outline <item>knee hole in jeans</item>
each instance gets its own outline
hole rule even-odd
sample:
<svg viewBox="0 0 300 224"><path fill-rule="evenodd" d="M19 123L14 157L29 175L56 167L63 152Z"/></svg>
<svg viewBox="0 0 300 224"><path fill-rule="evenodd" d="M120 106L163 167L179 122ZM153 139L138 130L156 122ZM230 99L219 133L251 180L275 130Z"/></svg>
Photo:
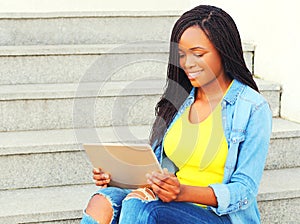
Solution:
<svg viewBox="0 0 300 224"><path fill-rule="evenodd" d="M94 219L99 223L103 224L110 223L113 217L113 209L112 204L109 199L104 196L100 194L95 194L90 200L86 209L86 213Z"/></svg>

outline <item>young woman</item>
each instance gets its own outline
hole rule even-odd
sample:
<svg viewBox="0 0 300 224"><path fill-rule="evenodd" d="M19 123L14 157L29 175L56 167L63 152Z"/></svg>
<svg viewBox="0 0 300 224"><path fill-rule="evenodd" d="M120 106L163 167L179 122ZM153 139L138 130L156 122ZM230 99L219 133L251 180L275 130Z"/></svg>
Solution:
<svg viewBox="0 0 300 224"><path fill-rule="evenodd" d="M244 60L240 37L236 26L232 18L220 8L209 6L201 5L183 14L174 25L171 38L167 83L165 91L161 99L156 106L156 117L150 138L150 142L157 157L165 169L163 174L155 172L148 175L149 188L132 190L109 187L110 177L100 169L94 169L94 178L101 189L92 197L83 216L82 223L119 223L123 224L134 223L175 223L186 224L205 223L210 224L226 223L241 224L260 223L260 218L256 198L267 154L271 132L272 115L268 104L260 94L251 74L247 68Z"/></svg>

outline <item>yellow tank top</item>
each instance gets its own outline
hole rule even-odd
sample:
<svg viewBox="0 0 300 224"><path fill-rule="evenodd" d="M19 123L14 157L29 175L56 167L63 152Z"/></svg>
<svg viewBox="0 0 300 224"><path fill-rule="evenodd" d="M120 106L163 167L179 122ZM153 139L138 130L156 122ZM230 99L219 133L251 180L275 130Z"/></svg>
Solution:
<svg viewBox="0 0 300 224"><path fill-rule="evenodd" d="M209 116L201 122L196 124L192 124L189 119L190 106L188 107L182 115L175 122L166 135L164 142L164 150L166 154L174 163L180 170L176 174L181 184L196 186L206 186L217 183L221 183L224 175L224 168L228 151L228 145L224 133L222 123L222 119L221 104L219 103Z"/></svg>

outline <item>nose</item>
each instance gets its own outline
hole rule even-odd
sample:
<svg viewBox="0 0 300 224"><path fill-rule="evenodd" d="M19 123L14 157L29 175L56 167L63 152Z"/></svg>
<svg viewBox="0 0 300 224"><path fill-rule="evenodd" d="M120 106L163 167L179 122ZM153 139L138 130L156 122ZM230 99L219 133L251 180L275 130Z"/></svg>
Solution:
<svg viewBox="0 0 300 224"><path fill-rule="evenodd" d="M184 67L187 69L193 68L196 64L196 62L193 56L192 55L188 55L187 54L186 59L184 63Z"/></svg>

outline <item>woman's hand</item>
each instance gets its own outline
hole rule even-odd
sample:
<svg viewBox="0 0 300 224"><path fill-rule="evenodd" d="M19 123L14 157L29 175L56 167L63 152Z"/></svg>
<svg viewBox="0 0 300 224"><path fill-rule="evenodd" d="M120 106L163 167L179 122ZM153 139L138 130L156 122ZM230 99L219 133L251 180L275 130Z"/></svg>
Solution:
<svg viewBox="0 0 300 224"><path fill-rule="evenodd" d="M181 191L180 188L180 184L178 179L174 174L170 173L169 173L167 169L163 169L163 173L157 172L153 172L150 174L146 175L148 183L149 183L154 193L164 202L170 202L176 200Z"/></svg>
<svg viewBox="0 0 300 224"><path fill-rule="evenodd" d="M98 186L102 187L103 188L107 187L110 181L110 175L101 170L101 168L94 168L93 171L93 179L95 180L95 184Z"/></svg>

